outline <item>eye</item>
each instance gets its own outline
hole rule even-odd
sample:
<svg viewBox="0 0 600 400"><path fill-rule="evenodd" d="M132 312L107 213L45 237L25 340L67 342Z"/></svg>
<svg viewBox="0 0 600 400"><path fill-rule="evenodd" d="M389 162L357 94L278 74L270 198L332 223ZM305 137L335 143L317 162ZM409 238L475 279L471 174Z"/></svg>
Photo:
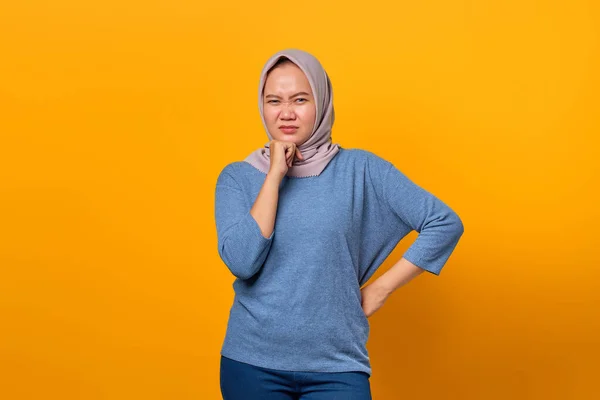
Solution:
<svg viewBox="0 0 600 400"><path fill-rule="evenodd" d="M307 99L303 98L299 98L295 100L300 100L307 101Z"/></svg>
<svg viewBox="0 0 600 400"><path fill-rule="evenodd" d="M266 103L278 102L278 100L270 100Z"/></svg>

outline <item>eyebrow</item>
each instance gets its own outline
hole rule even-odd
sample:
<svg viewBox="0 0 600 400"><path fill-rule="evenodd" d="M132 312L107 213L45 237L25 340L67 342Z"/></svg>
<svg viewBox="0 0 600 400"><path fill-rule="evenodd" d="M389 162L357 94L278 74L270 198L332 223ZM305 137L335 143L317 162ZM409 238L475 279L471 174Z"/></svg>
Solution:
<svg viewBox="0 0 600 400"><path fill-rule="evenodd" d="M289 97L292 98L301 95L310 96L310 94L305 92L299 92ZM270 95L266 95L265 98L272 97L281 98L280 96L272 94L268 94Z"/></svg>

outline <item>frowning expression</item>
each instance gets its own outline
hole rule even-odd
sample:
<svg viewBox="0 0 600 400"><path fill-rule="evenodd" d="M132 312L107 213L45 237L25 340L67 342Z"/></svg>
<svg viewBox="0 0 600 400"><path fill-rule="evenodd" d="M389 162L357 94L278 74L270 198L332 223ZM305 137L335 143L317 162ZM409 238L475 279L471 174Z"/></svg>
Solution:
<svg viewBox="0 0 600 400"><path fill-rule="evenodd" d="M309 82L303 71L296 65L289 61L275 67L268 73L263 92L263 115L267 128L273 139L294 142L298 147L312 136L316 115L316 108L314 96Z"/></svg>

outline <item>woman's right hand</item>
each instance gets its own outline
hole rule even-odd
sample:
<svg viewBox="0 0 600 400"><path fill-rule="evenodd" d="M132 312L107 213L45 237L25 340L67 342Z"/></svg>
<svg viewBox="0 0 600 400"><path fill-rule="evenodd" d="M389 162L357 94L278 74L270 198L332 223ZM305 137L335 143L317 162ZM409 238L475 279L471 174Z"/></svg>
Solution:
<svg viewBox="0 0 600 400"><path fill-rule="evenodd" d="M292 165L295 157L299 157L300 161L304 159L300 151L293 142L276 140L272 140L269 145L270 151L270 168L269 173L273 173L282 178L287 174L287 172Z"/></svg>

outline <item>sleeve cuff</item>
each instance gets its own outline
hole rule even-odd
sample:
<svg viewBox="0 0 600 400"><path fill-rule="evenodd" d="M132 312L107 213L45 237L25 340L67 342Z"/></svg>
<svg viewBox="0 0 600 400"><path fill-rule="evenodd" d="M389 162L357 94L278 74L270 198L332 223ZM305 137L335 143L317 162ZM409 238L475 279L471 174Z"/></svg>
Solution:
<svg viewBox="0 0 600 400"><path fill-rule="evenodd" d="M441 269L433 265L425 263L422 256L416 249L415 250L412 246L404 253L403 258L404 258L413 264L422 269L435 275L440 275Z"/></svg>
<svg viewBox="0 0 600 400"><path fill-rule="evenodd" d="M271 234L268 238L263 236L258 223L250 213L250 210L247 212L243 221L243 228L249 235L253 242L258 242L259 245L264 245L271 241L275 232L274 228Z"/></svg>

